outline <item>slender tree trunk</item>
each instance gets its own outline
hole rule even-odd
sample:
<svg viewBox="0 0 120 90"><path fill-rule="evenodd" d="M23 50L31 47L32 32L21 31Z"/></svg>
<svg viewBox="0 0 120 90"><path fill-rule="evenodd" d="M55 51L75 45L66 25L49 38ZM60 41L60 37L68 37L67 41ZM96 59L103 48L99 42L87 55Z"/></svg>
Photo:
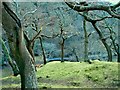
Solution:
<svg viewBox="0 0 120 90"><path fill-rule="evenodd" d="M113 37L113 32L112 27L111 29L107 23L106 24L106 25L108 29L110 32L110 38L112 42L114 49L117 54L118 58L117 59L118 62L120 62L120 57L119 44L118 46L119 42L119 38L118 40L118 44L116 44L115 39ZM119 33L119 32L118 31L118 33Z"/></svg>
<svg viewBox="0 0 120 90"><path fill-rule="evenodd" d="M109 34L111 34L110 38L112 42L114 49L117 54L118 58L117 57L117 62L120 62L120 55L119 46L117 45L116 44L114 39L113 38L112 33ZM112 32L111 30L110 32ZM119 43L119 42L118 41L118 43Z"/></svg>
<svg viewBox="0 0 120 90"><path fill-rule="evenodd" d="M64 45L65 39L62 37L61 50L61 62L64 62Z"/></svg>
<svg viewBox="0 0 120 90"><path fill-rule="evenodd" d="M111 49L107 43L106 42L106 41L103 36L99 29L97 28L96 23L92 23L93 26L99 35L100 39L105 47L107 51L108 55L108 61L112 62L112 53Z"/></svg>
<svg viewBox="0 0 120 90"><path fill-rule="evenodd" d="M79 59L76 53L75 47L74 49L73 47L73 52L76 58L76 61L79 62Z"/></svg>
<svg viewBox="0 0 120 90"><path fill-rule="evenodd" d="M2 11L2 23L3 27L6 32L7 36L10 49L10 51L12 55L14 60L15 60L20 72L21 80L21 86L22 90L25 90L25 88L37 88L37 80L35 72L35 68L32 62L33 59L31 55L26 47L23 35L23 32L20 20L19 19L13 11L7 6L9 6L8 4L10 3L7 3L3 2Z"/></svg>
<svg viewBox="0 0 120 90"><path fill-rule="evenodd" d="M102 41L104 45L106 48L108 55L108 61L112 62L112 53L111 49L104 39L102 39Z"/></svg>
<svg viewBox="0 0 120 90"><path fill-rule="evenodd" d="M117 60L120 64L120 49L118 45L118 56Z"/></svg>
<svg viewBox="0 0 120 90"><path fill-rule="evenodd" d="M119 29L118 31L118 61L120 64L120 31ZM120 25L120 21L118 21L118 30Z"/></svg>
<svg viewBox="0 0 120 90"><path fill-rule="evenodd" d="M43 47L42 38L43 37L39 37L41 47L42 51L43 58L44 62L44 66L46 63L46 57L45 52Z"/></svg>
<svg viewBox="0 0 120 90"><path fill-rule="evenodd" d="M110 38L112 42L114 49L117 54L118 58L117 59L118 63L120 60L120 56L119 53L120 55L119 50L119 45L117 49L117 46L114 39L113 38L112 33L109 34L111 34ZM111 31L110 30L110 32L111 32Z"/></svg>
<svg viewBox="0 0 120 90"><path fill-rule="evenodd" d="M120 64L120 54L119 52L117 62L119 62Z"/></svg>
<svg viewBox="0 0 120 90"><path fill-rule="evenodd" d="M75 52L76 61L79 62L79 60L77 54Z"/></svg>
<svg viewBox="0 0 120 90"><path fill-rule="evenodd" d="M84 60L85 62L89 62L88 55L88 34L86 28L86 21L84 17L83 23L84 35L84 40L85 38L84 43Z"/></svg>
<svg viewBox="0 0 120 90"><path fill-rule="evenodd" d="M2 47L4 54L6 54L8 62L12 69L13 70L14 76L16 76L20 73L19 72L17 65L14 63L9 54L9 52L7 48L2 39L0 39L0 43L2 43Z"/></svg>
<svg viewBox="0 0 120 90"><path fill-rule="evenodd" d="M115 41L111 35L111 37L112 42L115 52L116 50L117 56L117 62L120 62L120 52L118 44L116 45ZM118 41L118 43L119 43L119 42Z"/></svg>

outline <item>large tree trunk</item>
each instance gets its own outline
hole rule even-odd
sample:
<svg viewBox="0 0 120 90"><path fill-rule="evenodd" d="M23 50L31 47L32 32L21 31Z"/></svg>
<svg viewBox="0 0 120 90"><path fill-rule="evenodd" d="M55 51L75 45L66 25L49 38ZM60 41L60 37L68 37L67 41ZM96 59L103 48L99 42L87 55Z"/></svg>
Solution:
<svg viewBox="0 0 120 90"><path fill-rule="evenodd" d="M110 47L107 43L99 29L97 28L96 23L93 22L92 24L95 29L99 35L100 39L105 47L107 51L108 55L108 61L112 62L112 52Z"/></svg>
<svg viewBox="0 0 120 90"><path fill-rule="evenodd" d="M26 88L37 88L37 80L35 72L35 68L32 62L33 59L31 55L27 49L24 41L23 32L21 25L21 23L19 19L16 15L8 6L9 6L8 3L3 2L2 11L2 23L3 27L6 32L7 36L10 49L12 56L12 57L16 62L20 72L21 80L21 86L22 90L24 90Z"/></svg>
<svg viewBox="0 0 120 90"><path fill-rule="evenodd" d="M46 58L44 48L43 49L42 37L39 37L41 47L42 51L43 58L44 62L44 66L46 63Z"/></svg>

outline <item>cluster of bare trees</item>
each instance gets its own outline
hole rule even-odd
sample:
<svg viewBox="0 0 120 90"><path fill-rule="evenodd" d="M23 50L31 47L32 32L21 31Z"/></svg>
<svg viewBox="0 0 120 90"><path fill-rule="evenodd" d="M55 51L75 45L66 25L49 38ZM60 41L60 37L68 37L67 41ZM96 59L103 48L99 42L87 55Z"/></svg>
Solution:
<svg viewBox="0 0 120 90"><path fill-rule="evenodd" d="M8 41L11 54L10 57L10 62L14 59L16 63L21 77L21 86L22 90L23 90L26 88L38 88L37 79L36 77L34 64L35 60L33 50L34 43L36 39L39 39L42 48L44 60L44 64L46 64L46 58L44 50L42 43L42 37L53 38L59 36L61 37L61 51L62 49L61 57L62 63L64 60L63 61L64 54L64 43L67 38L64 37L64 31L62 26L62 22L60 20L60 30L61 30L59 35L57 34L52 36L48 36L43 34L41 34L42 30L42 25L40 29L39 28L36 21L32 27L33 29L36 33L31 39L28 36L24 31L23 28L24 30L22 23L23 23L22 19L18 18L17 13L14 13L10 7L10 3L6 2L2 2L2 24L3 28L6 33ZM83 26L84 24L85 40L85 61L89 61L88 58L88 49L87 51L88 43L88 39L89 35L87 34L86 25L86 21L90 22L95 29L99 36L101 41L105 47L107 51L108 55L108 60L111 61L112 61L112 53L111 48L106 41L106 39L103 35L100 29L97 25L97 23L106 19L115 18L119 20L120 18L120 16L118 12L117 11L119 10L117 10L120 5L120 2L114 5L98 5L100 4L88 5L91 3L83 2L79 3L79 4L75 2L69 2L65 1L65 2L69 7L78 12L78 14L84 17ZM115 40L113 36L112 37L114 30L106 23L105 27L107 27L110 32L110 38L112 42L114 48L118 56L118 62L120 62L120 55L119 44L115 42ZM106 12L110 15L108 16L96 18L91 18L91 16L89 14L90 11L94 11L95 10L101 10ZM28 14L26 13L23 18ZM75 51L75 49L74 48L73 51L74 53ZM75 53L76 57L77 58L78 58L76 54L77 53ZM36 7L38 6L35 3ZM39 20L38 18L37 20ZM3 45L4 47L4 44Z"/></svg>
<svg viewBox="0 0 120 90"><path fill-rule="evenodd" d="M97 23L99 23L101 21L106 20L104 19L117 18L118 20L120 19L120 15L117 9L119 8L120 4L120 2L117 3L117 4L110 6L111 5L106 6L108 5L100 5L98 4L97 6L97 2L95 5L88 5L91 3L83 2L79 3L79 4L75 2L67 2L66 0L66 4L71 8L76 11L82 16L84 17L86 21L91 22L92 26L94 27L99 36L101 41L105 47L107 51L108 55L108 61L112 61L112 52L110 47L106 41L106 39L97 25ZM106 12L110 15L96 18L92 18L89 16L89 12L91 11L95 11L93 10L101 10ZM114 46L114 48L117 54L118 58L118 62L120 62L120 58L119 55L120 57L119 47L118 43L115 43L115 38L114 40L111 32L115 32L113 30L109 28L107 24L106 23L106 27L110 30L110 38ZM86 52L87 52L85 48L85 53L86 53L85 56L86 54L85 58L87 58L87 54ZM87 43L87 41L85 41L86 43ZM84 29L85 31L85 26ZM87 38L86 35L85 37ZM86 44L84 44L86 45L88 44ZM85 13L86 12L88 13ZM86 31L85 32L86 34Z"/></svg>

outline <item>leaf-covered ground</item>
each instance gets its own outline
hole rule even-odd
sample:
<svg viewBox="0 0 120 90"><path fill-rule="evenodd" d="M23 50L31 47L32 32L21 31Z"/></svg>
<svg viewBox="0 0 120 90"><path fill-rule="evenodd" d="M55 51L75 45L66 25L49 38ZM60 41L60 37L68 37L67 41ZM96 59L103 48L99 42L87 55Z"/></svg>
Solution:
<svg viewBox="0 0 120 90"><path fill-rule="evenodd" d="M36 72L39 84L39 88L109 88L107 87L118 88L116 87L120 86L120 80L118 75L120 74L118 70L118 63L116 62L110 62L98 61L96 60L91 63L93 64L89 64L84 62L66 62L62 63L58 61L56 61L48 63L44 66L40 68L39 67L37 72ZM12 88L10 87L19 88L20 86L20 77L18 76L16 77L12 76L8 76L5 74L10 72L5 72L3 68L3 76L0 80L2 81L2 87L5 88Z"/></svg>

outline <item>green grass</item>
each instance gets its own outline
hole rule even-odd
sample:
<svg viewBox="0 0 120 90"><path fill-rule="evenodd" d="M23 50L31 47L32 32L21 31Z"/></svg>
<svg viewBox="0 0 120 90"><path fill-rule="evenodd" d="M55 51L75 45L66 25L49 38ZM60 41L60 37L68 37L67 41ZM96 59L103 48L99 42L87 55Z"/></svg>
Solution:
<svg viewBox="0 0 120 90"><path fill-rule="evenodd" d="M118 63L116 62L111 62L97 61L98 60L94 61L90 64L83 62L82 63L76 62L66 62L62 63L58 61L48 63L44 66L40 68L38 68L38 71L36 73L38 80L39 89L40 88L102 88L113 87L117 87L120 83L118 79ZM20 87L20 77L8 76L9 77L4 77L0 79L3 83L3 87ZM11 83L13 84L10 84Z"/></svg>

